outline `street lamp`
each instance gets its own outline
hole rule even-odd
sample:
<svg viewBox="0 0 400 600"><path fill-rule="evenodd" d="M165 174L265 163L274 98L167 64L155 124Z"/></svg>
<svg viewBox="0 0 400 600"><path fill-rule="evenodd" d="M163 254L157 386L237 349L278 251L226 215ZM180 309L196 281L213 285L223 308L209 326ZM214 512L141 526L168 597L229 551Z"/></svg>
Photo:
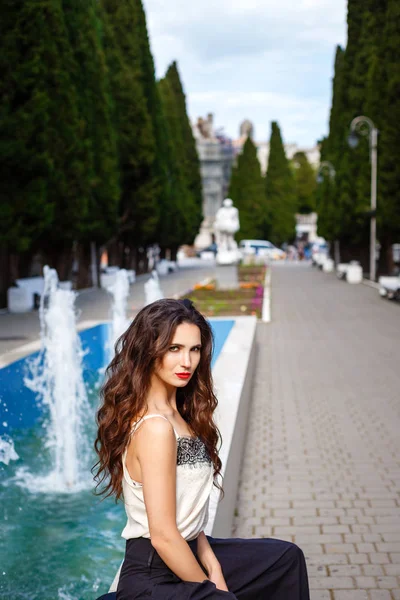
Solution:
<svg viewBox="0 0 400 600"><path fill-rule="evenodd" d="M358 145L360 136L369 136L371 169L371 210L370 233L370 279L375 282L376 276L376 219L377 197L377 157L378 131L373 122L370 118L364 116L360 116L353 119L350 126L350 133L348 137L349 146L354 149Z"/></svg>
<svg viewBox="0 0 400 600"><path fill-rule="evenodd" d="M322 161L320 164L318 171L317 178L317 182L321 184L324 180L324 172L328 173L330 179L334 179L336 174L335 170L331 162L327 161Z"/></svg>

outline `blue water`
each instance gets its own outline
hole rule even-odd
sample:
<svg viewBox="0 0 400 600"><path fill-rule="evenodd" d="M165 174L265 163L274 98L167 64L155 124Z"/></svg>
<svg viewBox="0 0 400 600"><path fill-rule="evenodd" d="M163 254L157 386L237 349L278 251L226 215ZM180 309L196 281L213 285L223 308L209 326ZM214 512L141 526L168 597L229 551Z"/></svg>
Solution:
<svg viewBox="0 0 400 600"><path fill-rule="evenodd" d="M125 524L125 514L122 502L117 505L110 499L102 501L93 495L88 472L88 490L72 494L30 493L24 485L24 469L30 473L47 473L50 466L48 453L43 446L43 429L47 416L42 407L35 400L33 393L22 385L28 362L25 358L0 370L0 434L8 434L12 439L19 458L8 465L0 464L0 600L91 600L106 592L123 558L124 540L119 536ZM104 345L108 335L106 326L100 325L81 333L82 345L87 351L84 361L84 373L94 417L98 401L95 384L99 382L99 371L104 365L105 358ZM214 364L234 324L233 320L212 322L215 339ZM87 431L88 439L94 440L96 434L94 418Z"/></svg>

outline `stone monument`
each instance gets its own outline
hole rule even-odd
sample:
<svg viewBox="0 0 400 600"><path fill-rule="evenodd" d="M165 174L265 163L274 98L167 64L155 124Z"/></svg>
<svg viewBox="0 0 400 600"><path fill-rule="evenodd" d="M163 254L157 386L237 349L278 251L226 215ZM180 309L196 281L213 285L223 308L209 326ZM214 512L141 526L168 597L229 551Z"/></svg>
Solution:
<svg viewBox="0 0 400 600"><path fill-rule="evenodd" d="M192 126L199 158L202 183L203 200L202 204L203 220L200 230L194 241L196 249L201 250L206 248L214 242L214 222L216 213L227 193L231 176L231 170L234 158L234 152L231 140L224 135L221 130L214 127L213 116L210 112L205 118L199 118Z"/></svg>
<svg viewBox="0 0 400 600"><path fill-rule="evenodd" d="M234 238L234 234L240 229L239 214L238 209L233 206L233 202L230 198L226 198L216 214L214 225L214 229L216 237L217 249L216 261L217 263L217 278L218 288L231 289L235 289L238 287L237 266L240 256L237 244Z"/></svg>

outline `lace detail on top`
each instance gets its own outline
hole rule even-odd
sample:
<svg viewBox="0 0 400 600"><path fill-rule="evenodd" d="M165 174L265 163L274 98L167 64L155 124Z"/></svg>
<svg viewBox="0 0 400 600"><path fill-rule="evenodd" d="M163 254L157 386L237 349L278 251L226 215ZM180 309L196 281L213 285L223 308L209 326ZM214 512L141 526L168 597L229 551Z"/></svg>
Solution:
<svg viewBox="0 0 400 600"><path fill-rule="evenodd" d="M200 438L180 437L178 438L177 453L177 466L184 465L196 466L203 463L211 464L211 459L204 443Z"/></svg>

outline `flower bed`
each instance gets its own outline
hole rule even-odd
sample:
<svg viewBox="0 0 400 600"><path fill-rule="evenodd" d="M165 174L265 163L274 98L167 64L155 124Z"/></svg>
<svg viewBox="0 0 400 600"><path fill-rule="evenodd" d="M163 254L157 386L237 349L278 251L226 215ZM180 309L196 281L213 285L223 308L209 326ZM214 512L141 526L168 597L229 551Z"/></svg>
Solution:
<svg viewBox="0 0 400 600"><path fill-rule="evenodd" d="M246 315L254 315L261 319L264 288L264 282L266 270L266 266L238 266L239 289L235 290L217 290L215 281L207 283L206 285L195 285L193 291L184 296L193 301L198 309L206 316L223 316Z"/></svg>

